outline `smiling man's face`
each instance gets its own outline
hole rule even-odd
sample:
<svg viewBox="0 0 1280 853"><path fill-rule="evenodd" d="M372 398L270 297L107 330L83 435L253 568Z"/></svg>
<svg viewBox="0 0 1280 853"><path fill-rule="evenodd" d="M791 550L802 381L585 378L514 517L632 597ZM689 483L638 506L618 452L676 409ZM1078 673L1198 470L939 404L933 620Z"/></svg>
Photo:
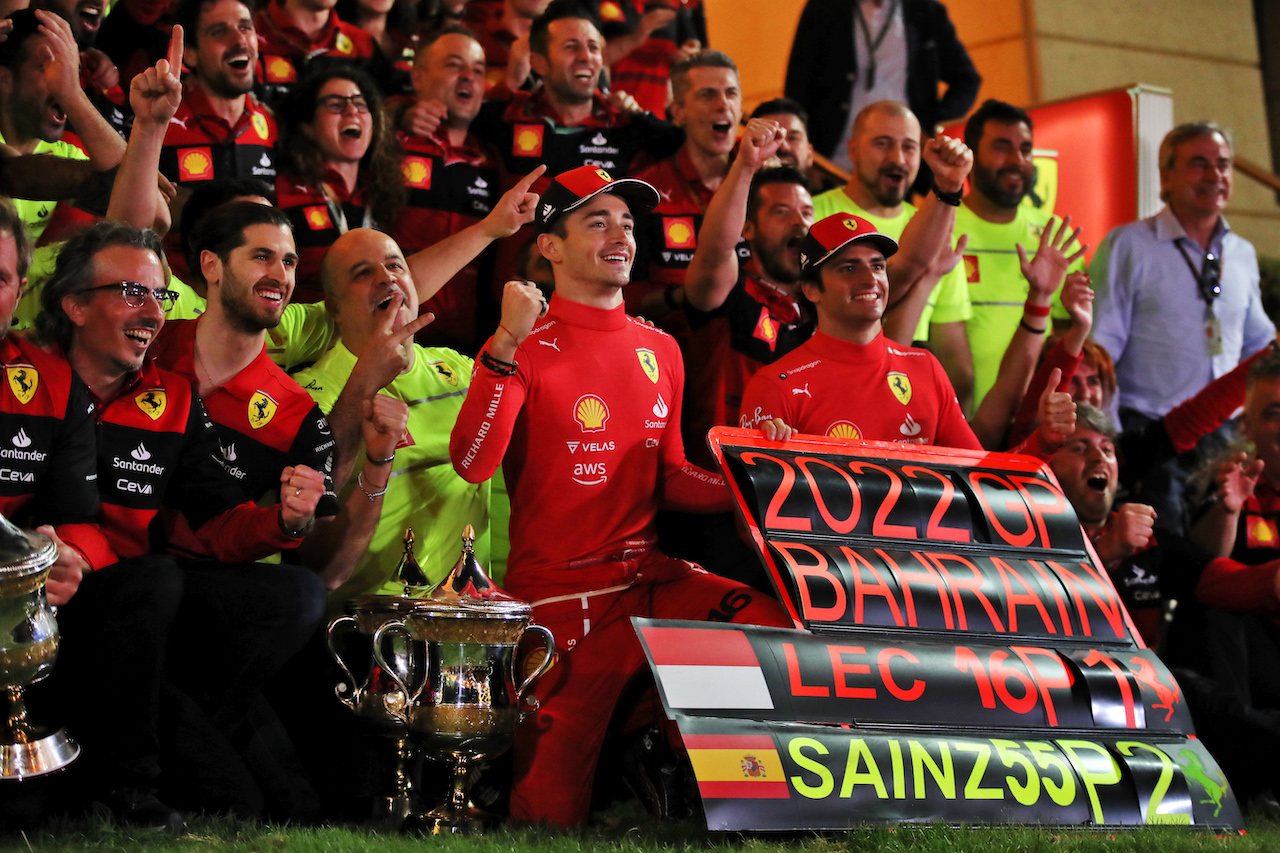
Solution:
<svg viewBox="0 0 1280 853"><path fill-rule="evenodd" d="M1078 424L1075 432L1062 448L1053 456L1050 466L1082 523L1086 525L1100 525L1106 521L1112 509L1118 484L1118 466L1115 447L1110 437Z"/></svg>

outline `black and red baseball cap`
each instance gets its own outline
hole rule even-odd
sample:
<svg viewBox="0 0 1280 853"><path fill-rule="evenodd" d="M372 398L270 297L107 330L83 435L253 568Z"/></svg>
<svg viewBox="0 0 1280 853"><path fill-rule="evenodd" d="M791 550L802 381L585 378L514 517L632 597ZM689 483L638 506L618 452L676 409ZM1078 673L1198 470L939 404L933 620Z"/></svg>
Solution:
<svg viewBox="0 0 1280 853"><path fill-rule="evenodd" d="M540 198L535 220L537 234L548 232L559 217L578 208L599 194L607 192L622 196L628 203L633 215L650 212L659 204L660 197L656 189L645 181L627 177L615 179L600 167L584 165L565 172L555 177L550 185Z"/></svg>
<svg viewBox="0 0 1280 853"><path fill-rule="evenodd" d="M856 243L868 243L877 247L887 259L898 251L898 242L893 238L878 231L874 225L865 219L846 213L838 213L826 217L813 224L801 244L800 251L801 269L803 273L812 273L823 263L846 246Z"/></svg>

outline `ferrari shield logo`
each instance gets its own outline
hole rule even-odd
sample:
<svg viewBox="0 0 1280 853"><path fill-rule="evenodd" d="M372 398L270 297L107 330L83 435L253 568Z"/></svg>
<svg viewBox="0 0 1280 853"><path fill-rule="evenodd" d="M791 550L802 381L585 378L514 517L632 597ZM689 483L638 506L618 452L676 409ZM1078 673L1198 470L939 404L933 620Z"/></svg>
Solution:
<svg viewBox="0 0 1280 853"><path fill-rule="evenodd" d="M660 376L659 366L655 354L652 350L645 348L637 348L636 352L639 362L645 373L652 382L656 384L659 382Z"/></svg>
<svg viewBox="0 0 1280 853"><path fill-rule="evenodd" d="M6 367L6 372L9 385L15 396L21 404L26 404L33 398L39 383L39 376L37 371L29 365L15 365Z"/></svg>
<svg viewBox="0 0 1280 853"><path fill-rule="evenodd" d="M452 367L444 362L432 362L431 366L439 376L451 385L455 386L458 385L458 379Z"/></svg>
<svg viewBox="0 0 1280 853"><path fill-rule="evenodd" d="M900 372L890 372L887 376L887 382L890 389L899 402L905 405L910 402L912 395L912 388L910 380L906 375Z"/></svg>
<svg viewBox="0 0 1280 853"><path fill-rule="evenodd" d="M154 421L159 419L164 413L167 407L167 395L163 389L152 389L139 393L135 398L135 403L141 411Z"/></svg>
<svg viewBox="0 0 1280 853"><path fill-rule="evenodd" d="M257 391L249 401L248 410L248 419L250 426L254 429L259 429L267 425L272 419L278 408L276 401L261 391Z"/></svg>

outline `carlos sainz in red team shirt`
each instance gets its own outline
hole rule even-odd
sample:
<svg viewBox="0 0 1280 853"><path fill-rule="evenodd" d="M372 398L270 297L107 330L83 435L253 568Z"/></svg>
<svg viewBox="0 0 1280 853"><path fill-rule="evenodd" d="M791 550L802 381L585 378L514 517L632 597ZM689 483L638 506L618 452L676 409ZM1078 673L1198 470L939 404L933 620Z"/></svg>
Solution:
<svg viewBox="0 0 1280 853"><path fill-rule="evenodd" d="M891 441L980 449L980 444L962 414L953 388L937 359L926 350L896 345L884 337L881 321L888 298L888 259L898 250L896 242L859 217L838 213L813 224L801 248L802 290L816 308L819 329L809 341L778 361L760 370L750 381L744 394L740 425L751 429L772 418L779 418L798 432L842 438Z"/></svg>

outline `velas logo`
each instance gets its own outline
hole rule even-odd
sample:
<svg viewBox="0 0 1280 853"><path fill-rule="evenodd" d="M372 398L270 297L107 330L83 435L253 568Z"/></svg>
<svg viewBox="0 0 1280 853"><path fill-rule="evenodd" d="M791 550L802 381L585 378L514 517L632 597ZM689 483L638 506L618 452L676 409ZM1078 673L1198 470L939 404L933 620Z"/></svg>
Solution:
<svg viewBox="0 0 1280 853"><path fill-rule="evenodd" d="M278 404L273 398L261 391L256 391L248 403L247 416L250 426L254 429L260 429L270 423L278 408Z"/></svg>
<svg viewBox="0 0 1280 853"><path fill-rule="evenodd" d="M167 408L167 393L162 389L150 389L137 394L134 399L135 404L140 410L154 421L159 419Z"/></svg>
<svg viewBox="0 0 1280 853"><path fill-rule="evenodd" d="M327 206L322 205L303 207L303 215L309 227L313 230L324 230L333 228L332 221Z"/></svg>
<svg viewBox="0 0 1280 853"><path fill-rule="evenodd" d="M414 156L406 156L402 163L402 170L406 186L421 189L429 189L431 185L432 171L432 163L429 158Z"/></svg>
<svg viewBox="0 0 1280 853"><path fill-rule="evenodd" d="M180 181L210 180L214 177L211 151L209 147L178 149L179 177Z"/></svg>
<svg viewBox="0 0 1280 853"><path fill-rule="evenodd" d="M594 394L588 394L580 397L573 407L573 416L584 433L604 431L610 414L607 406L603 400Z"/></svg>
<svg viewBox="0 0 1280 853"><path fill-rule="evenodd" d="M900 372L891 372L887 374L886 381L891 391L898 401L904 405L908 404L912 397L912 386L909 377Z"/></svg>
<svg viewBox="0 0 1280 853"><path fill-rule="evenodd" d="M848 439L860 440L862 436L860 429L854 424L848 421L841 420L834 423L830 426L826 433L828 437Z"/></svg>
<svg viewBox="0 0 1280 853"><path fill-rule="evenodd" d="M259 113L254 113L251 119L251 124L259 138L263 141L267 141L269 136L269 130L266 117ZM268 162L263 165L271 165Z"/></svg>
<svg viewBox="0 0 1280 853"><path fill-rule="evenodd" d="M636 352L639 362L647 377L655 384L660 380L660 372L655 353L651 350L646 348L637 348Z"/></svg>
<svg viewBox="0 0 1280 853"><path fill-rule="evenodd" d="M516 124L513 130L513 155L525 157L542 157L544 127L540 125Z"/></svg>
<svg viewBox="0 0 1280 853"><path fill-rule="evenodd" d="M39 373L29 365L12 365L5 368L9 386L15 397L24 405L30 402L36 392L39 382Z"/></svg>
<svg viewBox="0 0 1280 853"><path fill-rule="evenodd" d="M692 217L682 216L684 217L664 217L664 234L666 247L674 249L691 249L696 248L696 235Z"/></svg>
<svg viewBox="0 0 1280 853"><path fill-rule="evenodd" d="M270 56L265 59L264 65L267 82L272 83L288 83L295 82L297 78L296 71L292 63L282 56Z"/></svg>

